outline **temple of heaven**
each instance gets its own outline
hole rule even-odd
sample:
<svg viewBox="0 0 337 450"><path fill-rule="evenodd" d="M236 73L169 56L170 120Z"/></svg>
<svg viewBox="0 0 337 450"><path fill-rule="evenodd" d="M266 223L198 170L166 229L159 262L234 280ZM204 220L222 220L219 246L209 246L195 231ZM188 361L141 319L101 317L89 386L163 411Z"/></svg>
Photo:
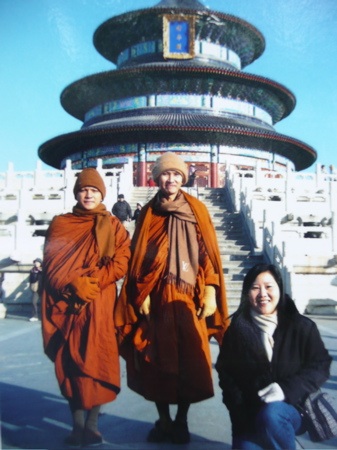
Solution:
<svg viewBox="0 0 337 450"><path fill-rule="evenodd" d="M301 141L275 132L274 125L294 111L296 100L292 92L282 85L267 78L247 73L242 70L262 55L265 47L264 37L255 27L240 18L207 8L199 0L163 0L152 7L128 12L111 18L100 25L94 33L93 42L97 51L114 65L111 70L85 77L69 85L61 94L61 106L70 114L84 123L80 130L58 136L42 144L37 151L41 160L54 168L63 169L69 159L73 169L96 166L98 158L102 160L103 168L119 167L132 157L134 168L134 185L145 186L150 176L152 164L164 151L178 152L192 170L198 170L198 186L223 187L226 165L234 164L241 168L252 168L258 164L266 170L285 169L300 171L312 165L316 159L316 150Z"/></svg>

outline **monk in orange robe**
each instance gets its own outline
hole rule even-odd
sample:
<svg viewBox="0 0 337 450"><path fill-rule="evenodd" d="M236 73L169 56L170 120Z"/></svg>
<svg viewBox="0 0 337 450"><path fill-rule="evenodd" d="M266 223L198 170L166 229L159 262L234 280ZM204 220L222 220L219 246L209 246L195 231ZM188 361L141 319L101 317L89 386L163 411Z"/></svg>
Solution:
<svg viewBox="0 0 337 450"><path fill-rule="evenodd" d="M101 202L104 198L106 190L103 180L95 168L85 169L79 174L74 187L74 193L77 203L72 212L55 217L49 227L46 238L44 252L44 288L42 296L42 328L45 353L55 364L55 370L61 393L68 400L73 420L73 431L66 439L65 444L73 446L100 444L103 439L97 428L97 424L100 405L114 400L120 390L120 376L119 357L113 315L117 291L115 283L126 274L130 253L130 241L128 233L118 219L113 217Z"/></svg>
<svg viewBox="0 0 337 450"><path fill-rule="evenodd" d="M147 440L153 442L171 441L181 445L190 441L187 417L190 404L204 400L214 395L211 371L211 360L209 340L212 335L220 342L227 326L228 313L223 274L215 231L207 209L202 202L180 189L187 179L187 168L182 159L168 151L156 161L152 173L160 189L153 199L141 210L132 242L132 255L129 268L115 312L115 323L119 331L121 355L126 359L128 386L148 400L155 402L159 415L159 419L149 433ZM178 404L177 413L173 422L170 413L170 404Z"/></svg>

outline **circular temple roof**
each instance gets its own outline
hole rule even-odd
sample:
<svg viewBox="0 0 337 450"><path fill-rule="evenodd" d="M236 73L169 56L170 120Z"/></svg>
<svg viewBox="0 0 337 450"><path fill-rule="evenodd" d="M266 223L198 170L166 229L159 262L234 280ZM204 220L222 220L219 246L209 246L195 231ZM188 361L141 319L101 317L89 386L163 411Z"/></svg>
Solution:
<svg viewBox="0 0 337 450"><path fill-rule="evenodd" d="M251 24L237 17L208 9L199 3L192 0L179 1L175 0L165 0L151 8L132 11L110 18L99 26L96 30L93 38L94 46L102 56L116 64L119 54L127 48L145 41L162 39L163 33L163 26L162 19L164 14L183 14L196 16L195 33L195 39L213 42L228 47L240 56L241 64L243 68L261 56L265 48L265 41L263 35Z"/></svg>
<svg viewBox="0 0 337 450"><path fill-rule="evenodd" d="M164 142L202 143L232 146L252 149L257 148L284 156L294 163L296 170L302 170L312 165L316 159L316 153L314 149L300 141L278 133L255 126L241 126L239 122L218 117L199 115L154 114L134 117L132 122L127 115L117 121L113 121L108 125L86 128L79 131L62 135L54 138L41 145L38 151L41 160L55 168L60 168L61 161L74 153L95 148L120 144Z"/></svg>
<svg viewBox="0 0 337 450"><path fill-rule="evenodd" d="M238 98L249 101L265 109L272 116L275 123L289 115L294 109L296 102L294 95L282 85L266 78L241 72L224 69L205 67L181 66L157 64L104 72L87 77L77 81L65 88L61 95L61 104L66 111L79 120L84 121L85 114L95 106L113 100L143 95L160 94L166 93L173 94L184 93L199 94Z"/></svg>

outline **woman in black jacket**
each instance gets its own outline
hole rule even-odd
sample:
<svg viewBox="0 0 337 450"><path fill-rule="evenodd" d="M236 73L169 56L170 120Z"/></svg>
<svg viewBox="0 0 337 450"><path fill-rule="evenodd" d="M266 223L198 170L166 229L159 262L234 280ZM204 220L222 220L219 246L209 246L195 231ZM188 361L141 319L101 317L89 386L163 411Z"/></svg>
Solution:
<svg viewBox="0 0 337 450"><path fill-rule="evenodd" d="M229 411L232 424L233 449L257 450L266 449L296 449L295 436L303 431L301 416L297 409L309 394L317 390L329 377L330 364L332 359L325 348L316 325L313 321L299 313L292 299L284 293L281 274L274 265L260 264L251 268L244 279L240 307L233 316L230 326L225 334L216 366L219 376L220 386L223 392L223 400Z"/></svg>

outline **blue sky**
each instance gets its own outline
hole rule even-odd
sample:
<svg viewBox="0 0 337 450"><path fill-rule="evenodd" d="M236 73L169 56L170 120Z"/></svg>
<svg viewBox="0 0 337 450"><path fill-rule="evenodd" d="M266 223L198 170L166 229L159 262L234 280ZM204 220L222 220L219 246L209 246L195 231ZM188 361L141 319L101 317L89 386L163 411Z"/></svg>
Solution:
<svg viewBox="0 0 337 450"><path fill-rule="evenodd" d="M67 85L85 76L116 68L96 51L92 42L94 32L101 23L113 16L132 10L154 6L160 0L0 0L0 52L1 58L0 81L0 150L1 154L0 172L5 171L11 161L16 171L33 170L38 160L37 151L40 144L58 135L80 129L82 123L65 112L60 103L60 94ZM253 24L266 38L266 50L258 60L244 69L244 71L269 78L282 84L294 93L298 101L294 112L275 126L276 131L301 140L318 151L318 163L337 166L337 0L204 0L204 4L211 9L237 16ZM313 165L308 171L316 170Z"/></svg>

